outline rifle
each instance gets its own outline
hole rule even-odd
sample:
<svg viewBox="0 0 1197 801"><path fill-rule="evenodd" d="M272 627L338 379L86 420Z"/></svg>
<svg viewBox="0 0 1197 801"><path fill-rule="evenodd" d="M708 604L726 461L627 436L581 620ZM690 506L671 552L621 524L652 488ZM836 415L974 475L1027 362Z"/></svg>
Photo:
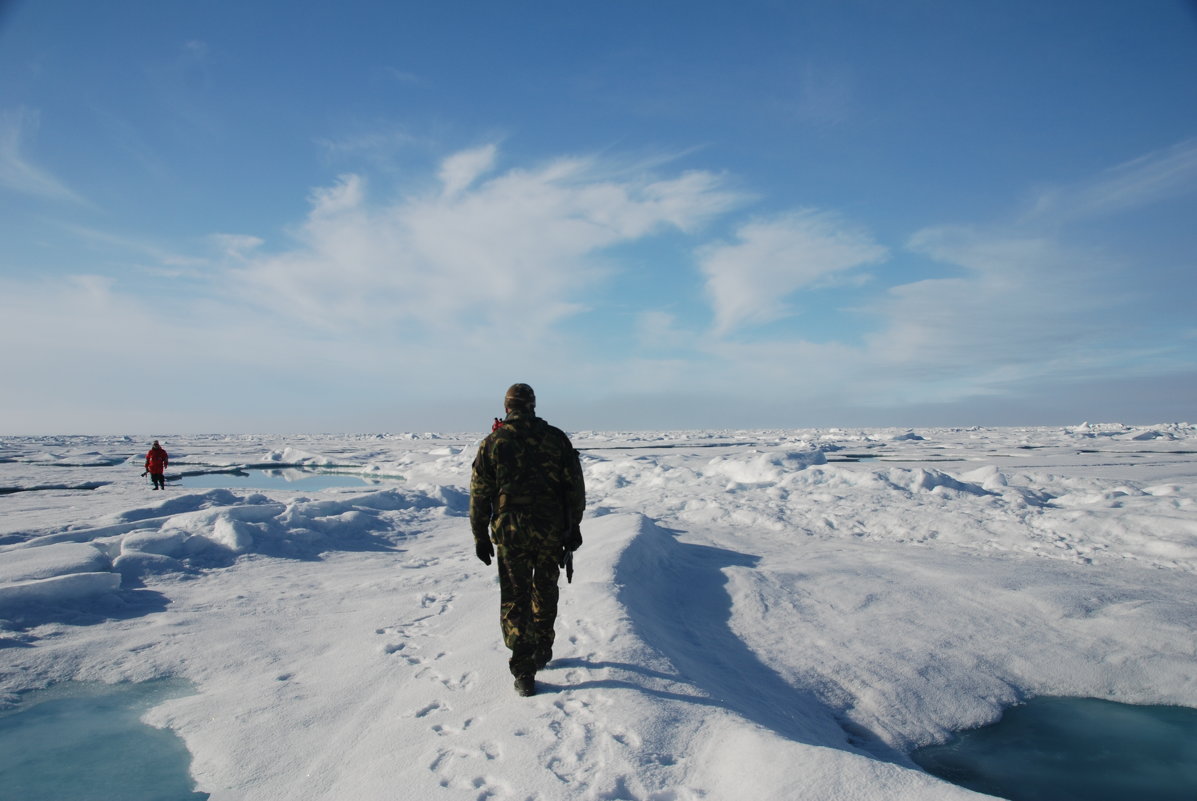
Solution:
<svg viewBox="0 0 1197 801"><path fill-rule="evenodd" d="M573 553L582 543L580 528L576 523L569 527L570 534L563 546L563 555L559 565L566 569L567 583L572 583L573 572Z"/></svg>

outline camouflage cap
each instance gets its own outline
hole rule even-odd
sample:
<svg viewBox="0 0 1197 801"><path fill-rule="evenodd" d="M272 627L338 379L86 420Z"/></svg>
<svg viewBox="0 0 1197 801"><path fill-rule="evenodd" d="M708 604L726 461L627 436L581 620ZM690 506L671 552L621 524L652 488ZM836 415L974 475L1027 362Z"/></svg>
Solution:
<svg viewBox="0 0 1197 801"><path fill-rule="evenodd" d="M535 395L533 389L528 385L524 383L515 383L506 391L504 403L505 409L510 410L518 409L530 411L534 410L536 401Z"/></svg>

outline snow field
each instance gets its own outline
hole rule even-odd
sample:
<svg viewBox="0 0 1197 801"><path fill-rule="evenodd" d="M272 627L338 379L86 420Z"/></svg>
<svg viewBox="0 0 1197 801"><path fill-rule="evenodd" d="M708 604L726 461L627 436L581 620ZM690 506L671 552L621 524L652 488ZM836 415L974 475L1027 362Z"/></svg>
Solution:
<svg viewBox="0 0 1197 801"><path fill-rule="evenodd" d="M401 487L386 490L146 492L117 439L5 439L0 450L0 484L29 488L113 475L93 491L33 490L0 496L0 645L0 689L11 704L23 689L69 680L136 681L165 676L189 679L197 692L150 709L147 721L177 730L190 748L197 785L215 799L396 798L689 800L719 798L918 799L978 797L920 772L904 756L909 749L994 719L1004 706L1036 694L1093 696L1135 703L1197 704L1196 486L1193 427L1086 427L1075 430L694 433L579 434L590 499L574 584L562 584L556 656L531 700L514 695L498 630L498 590L493 571L474 560L465 516L472 440L452 437L309 437L295 444L247 437L162 440L188 466L290 460L406 475ZM878 460L852 463L838 457L867 450Z"/></svg>

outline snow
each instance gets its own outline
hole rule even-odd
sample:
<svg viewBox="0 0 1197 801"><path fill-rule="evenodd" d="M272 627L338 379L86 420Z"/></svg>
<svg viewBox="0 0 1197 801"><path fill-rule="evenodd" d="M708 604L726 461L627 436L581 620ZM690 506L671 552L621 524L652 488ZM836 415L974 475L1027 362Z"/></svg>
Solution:
<svg viewBox="0 0 1197 801"><path fill-rule="evenodd" d="M457 799L946 799L979 797L921 772L906 755L958 729L992 722L1007 705L1038 695L1094 697L1131 703L1197 706L1197 427L1181 423L1140 426L1089 423L1069 428L652 432L574 432L588 480L588 505L574 583L563 585L555 656L532 699L515 696L499 634L496 574L473 557L467 517L469 468L480 435L159 436L180 479L153 493L140 475L141 457L153 437L5 437L0 445L0 704L15 705L21 691L67 681L188 680L196 694L162 701L145 720L177 731L189 747L196 786L214 799L436 798ZM319 491L188 489L186 475L254 465L361 473L384 483Z"/></svg>

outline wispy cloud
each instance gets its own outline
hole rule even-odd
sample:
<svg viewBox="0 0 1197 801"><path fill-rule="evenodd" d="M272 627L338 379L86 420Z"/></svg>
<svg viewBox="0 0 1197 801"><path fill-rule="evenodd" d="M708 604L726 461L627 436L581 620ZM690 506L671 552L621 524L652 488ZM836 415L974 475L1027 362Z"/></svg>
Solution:
<svg viewBox="0 0 1197 801"><path fill-rule="evenodd" d="M1091 179L1070 185L1044 188L1038 192L1024 218L1024 222L1034 222L1039 220L1064 221L1098 218L1142 207L1186 193L1197 192L1197 138L1180 142L1170 147L1155 151L1104 171Z"/></svg>
<svg viewBox="0 0 1197 801"><path fill-rule="evenodd" d="M122 262L128 264L130 255L142 264L144 269L163 275L178 276L190 272L198 274L211 265L210 260L204 257L192 255L168 248L150 240L135 238L91 227L73 224L62 224L62 229L86 244L90 249L109 250L118 255Z"/></svg>
<svg viewBox="0 0 1197 801"><path fill-rule="evenodd" d="M806 210L743 225L736 231L736 242L707 246L699 252L700 267L706 278L706 289L714 310L716 335L723 335L743 327L770 322L791 314L785 299L797 290L818 285L854 268L883 261L888 255L887 249L873 242L868 233L831 213Z"/></svg>
<svg viewBox="0 0 1197 801"><path fill-rule="evenodd" d="M24 154L25 143L35 136L40 125L40 115L38 111L21 107L14 110L0 111L0 185L22 194L58 201L87 204L85 199L48 171L36 165Z"/></svg>
<svg viewBox="0 0 1197 801"><path fill-rule="evenodd" d="M735 343L722 338L728 333L790 314L785 298L853 269L886 258L887 251L859 229L834 216L806 212L741 227L734 243L708 246L699 258L715 313L713 335L697 345L720 365L715 372L725 384L802 397L835 395L837 388L851 387L854 404L942 403L1035 388L1094 375L1124 375L1193 366L1193 359L1155 339L1143 338L1153 321L1149 311L1153 290L1114 255L1071 243L1058 231L1045 235L1043 223L1117 214L1176 196L1197 186L1197 144L1196 140L1151 153L1044 196L1034 215L1007 224L928 226L908 238L905 251L953 267L953 275L898 284L853 309L870 330L861 344L775 339ZM663 319L647 321L646 331L669 330Z"/></svg>
<svg viewBox="0 0 1197 801"><path fill-rule="evenodd" d="M418 85L423 83L423 79L417 74L413 72L399 69L394 67L384 67L383 72L384 76L389 80L405 84Z"/></svg>
<svg viewBox="0 0 1197 801"><path fill-rule="evenodd" d="M1160 338L1144 338L1152 326L1162 323L1153 286L1144 282L1148 265L1129 265L1115 254L1073 243L1059 226L1067 223L1103 220L1197 191L1197 138L1149 153L1070 184L1039 191L1032 208L1011 223L967 226L929 226L911 236L906 249L959 269L953 278L924 280L895 287L869 309L882 324L868 342L873 378L906 385L905 395L920 400L954 399L1087 375L1125 375L1142 369L1193 367L1193 359Z"/></svg>
<svg viewBox="0 0 1197 801"><path fill-rule="evenodd" d="M294 241L281 249L252 234L209 234L199 256L85 228L70 229L94 250L109 249L121 264L142 260L138 281L84 276L0 286L0 328L15 337L46 307L71 320L22 356L22 382L32 383L47 363L76 377L135 370L147 357L187 385L201 367L209 377L237 371L242 380L297 386L308 377L366 393L393 393L414 375L427 402L469 395L510 380L511 365L519 364L522 377L593 403L612 397L708 398L708 406L763 403L785 417L787 404L826 410L830 420L847 407L957 403L1029 388L1044 394L1061 379L1125 375L1177 365L1192 323L1177 327L1175 352L1161 353L1161 337L1135 339L1149 303L1127 289L1151 292L1109 254L1068 244L1059 230L1045 236L1043 224L928 226L907 239L904 255L951 266L950 277L913 280L886 289L873 280L853 304L854 319L864 322L851 341L812 341L752 328L796 313L790 305L800 292L848 285L893 255L862 226L837 214L807 209L744 222L726 239L695 248L663 240L696 260L688 285L670 284L680 297L705 289L715 317L710 327L694 319L689 302L647 309L648 299L621 298L619 313L632 321L632 353L613 353L596 343L583 357L563 321L601 302L617 264L610 249L666 232L704 236L704 226L742 206L745 195L716 172L669 170L668 160L636 165L617 159L576 156L506 167L499 146L487 145L450 154L400 190L353 172L310 191L308 213L290 231ZM1109 193L1125 198L1157 196L1169 182L1149 180L1147 168L1120 185L1157 188ZM139 279L156 276L195 290L178 296ZM1075 186L1096 188L1115 184L1097 178ZM1164 165L1156 154L1133 163Z"/></svg>
<svg viewBox="0 0 1197 801"><path fill-rule="evenodd" d="M498 150L495 145L491 144L482 147L453 154L442 162L440 173L444 197L449 198L456 196L471 185L485 173L491 170L494 165Z"/></svg>
<svg viewBox="0 0 1197 801"><path fill-rule="evenodd" d="M695 332L681 327L676 316L668 311L654 309L639 313L635 320L636 341L639 347L650 352L691 349L701 337Z"/></svg>
<svg viewBox="0 0 1197 801"><path fill-rule="evenodd" d="M225 259L244 260L254 251L261 247L265 242L256 236L232 234L213 234L208 237L210 242Z"/></svg>
<svg viewBox="0 0 1197 801"><path fill-rule="evenodd" d="M1099 254L1071 247L1050 239L977 227L947 226L920 230L908 243L909 250L961 269L955 277L922 280L895 287L868 309L882 326L866 339L865 359L871 366L862 379L875 396L907 402L941 402L998 392L1033 381L1055 380L1125 362L1130 351L1118 342L1125 339L1133 320L1118 311L1129 299L1114 277L1118 268ZM1110 325L1114 319L1123 321L1117 328Z"/></svg>
<svg viewBox="0 0 1197 801"><path fill-rule="evenodd" d="M315 143L331 158L342 158L351 156L362 157L371 161L389 163L399 151L415 145L427 145L417 137L401 129L394 129L386 131L372 131L337 137L318 138Z"/></svg>
<svg viewBox="0 0 1197 801"><path fill-rule="evenodd" d="M338 342L310 340L298 348L292 331L275 319L245 314L243 309L191 295L184 299L155 293L148 297L138 294L135 285L110 276L85 274L21 279L0 276L0 339L15 343L38 329L35 346L9 349L5 362L5 381L0 383L0 411L13 427L61 431L139 429L175 415L187 427L229 426L231 430L271 424L269 420L293 414L304 399L295 397L282 408L274 400L281 384L295 386L314 364L322 365L321 380L310 388L312 394L336 379L349 380L368 371L356 358L357 350ZM250 399L249 407L270 407L268 414L230 411L231 394ZM163 404L147 400L146 383L157 387L157 397L170 399ZM48 315L58 322L52 326L44 325ZM82 406L69 399L88 398Z"/></svg>
<svg viewBox="0 0 1197 801"><path fill-rule="evenodd" d="M521 341L541 335L551 324L584 308L584 288L604 274L603 250L671 228L690 230L739 201L716 175L697 171L666 177L617 170L595 158L561 158L530 168L497 169L498 149L488 146L450 155L440 166L440 187L412 193L393 203L373 201L364 178L353 173L313 193L310 215L296 232L298 244L287 251L253 256L231 273L242 290L258 304L330 329L381 328L431 335Z"/></svg>

